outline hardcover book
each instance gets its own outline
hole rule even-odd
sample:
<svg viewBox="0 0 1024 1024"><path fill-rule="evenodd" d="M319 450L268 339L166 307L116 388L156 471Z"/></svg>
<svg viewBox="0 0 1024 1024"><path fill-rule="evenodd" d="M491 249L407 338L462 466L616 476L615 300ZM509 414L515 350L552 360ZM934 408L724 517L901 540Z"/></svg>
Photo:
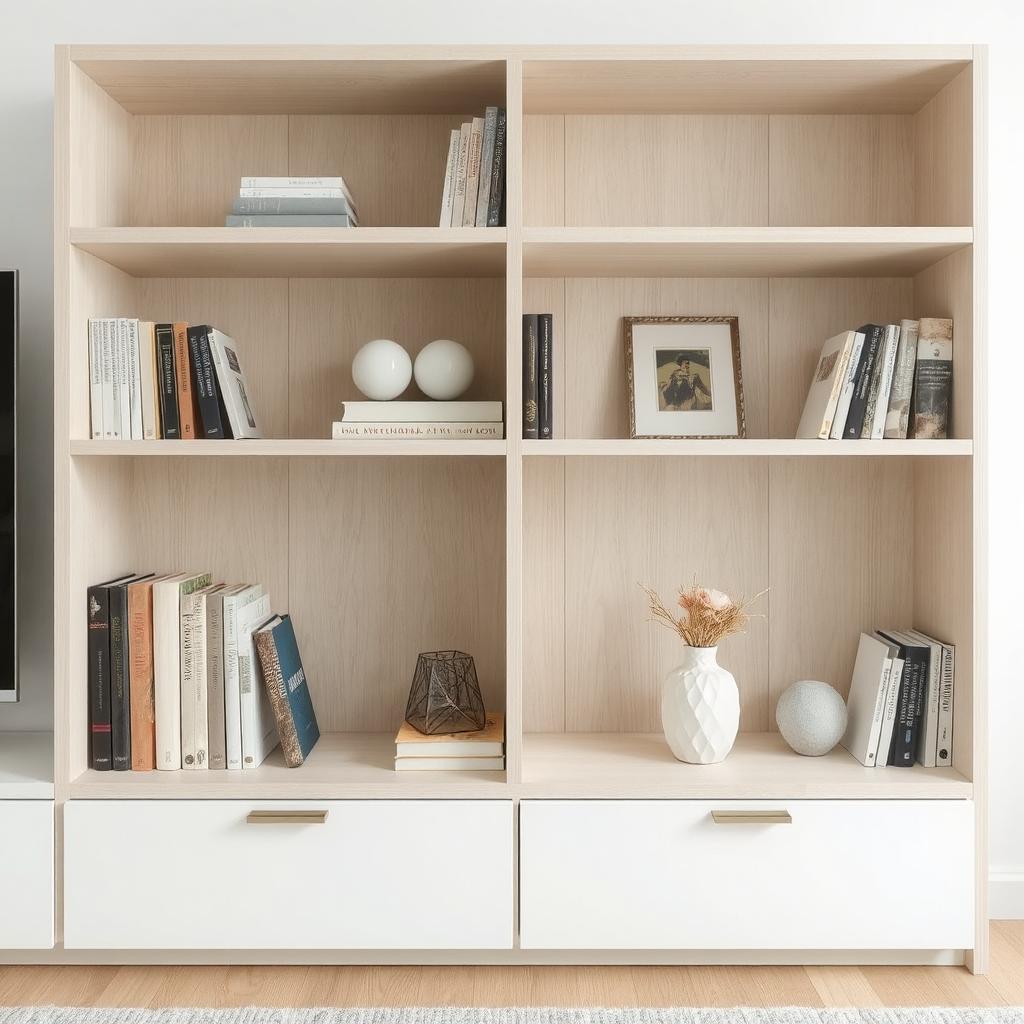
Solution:
<svg viewBox="0 0 1024 1024"><path fill-rule="evenodd" d="M339 176L243 176L240 181L240 189L281 189L298 190L321 189L335 189L339 191L351 200L351 193L343 177Z"/></svg>
<svg viewBox="0 0 1024 1024"><path fill-rule="evenodd" d="M125 345L127 357L127 367L130 425L130 436L134 441L143 439L142 387L140 342L139 333L139 320L132 318L123 318L121 322L125 333Z"/></svg>
<svg viewBox="0 0 1024 1024"><path fill-rule="evenodd" d="M102 320L92 318L88 320L89 348L90 398L90 438L101 440L104 436L103 413L103 355Z"/></svg>
<svg viewBox="0 0 1024 1024"><path fill-rule="evenodd" d="M919 335L915 373L912 418L912 437L919 439L944 439L948 437L950 420L953 365L953 320L939 318L922 318L919 322Z"/></svg>
<svg viewBox="0 0 1024 1024"><path fill-rule="evenodd" d="M502 712L487 713L484 729L478 731L449 734L423 734L407 722L403 723L395 737L396 757L433 759L439 757L498 757L504 754L505 718Z"/></svg>
<svg viewBox="0 0 1024 1024"><path fill-rule="evenodd" d="M156 324L155 330L157 353L158 392L159 396L162 433L163 439L180 439L180 425L177 395L177 373L175 363L174 336L173 324Z"/></svg>
<svg viewBox="0 0 1024 1024"><path fill-rule="evenodd" d="M119 410L115 411L114 400L114 334L112 326L113 322L110 318L99 319L102 368L102 392L104 437L109 440L120 436Z"/></svg>
<svg viewBox="0 0 1024 1024"><path fill-rule="evenodd" d="M132 771L149 771L155 769L155 726L152 591L156 578L151 577L130 583L127 589L129 651L129 692L131 735L130 740Z"/></svg>
<svg viewBox="0 0 1024 1024"><path fill-rule="evenodd" d="M927 685L929 648L903 632L885 630L879 635L899 647L899 656L904 660L904 669L900 687L898 713L889 763L898 767L911 767L918 759L925 693Z"/></svg>
<svg viewBox="0 0 1024 1024"><path fill-rule="evenodd" d="M892 745L899 709L899 697L904 667L904 660L898 656L899 648L895 645L890 645L891 651L895 652L887 678L882 723L876 757L876 767L886 767L890 762Z"/></svg>
<svg viewBox="0 0 1024 1024"><path fill-rule="evenodd" d="M87 589L88 673L90 753L90 769L105 771L112 770L111 713L111 690L109 596L109 588L133 575L129 573L103 583L91 586Z"/></svg>
<svg viewBox="0 0 1024 1024"><path fill-rule="evenodd" d="M936 767L937 763L938 738L943 666L944 644L916 630L908 630L907 636L927 646L929 650L927 689L924 700L923 729L919 745L918 758L923 767Z"/></svg>
<svg viewBox="0 0 1024 1024"><path fill-rule="evenodd" d="M225 753L227 770L242 770L243 764L240 689L239 681L238 610L259 599L264 593L261 585L241 584L224 595L222 615L223 619L224 705Z"/></svg>
<svg viewBox="0 0 1024 1024"><path fill-rule="evenodd" d="M873 385L863 428L862 436L880 441L883 437L898 347L900 329L897 324L885 325L883 342L876 368L877 388Z"/></svg>
<svg viewBox="0 0 1024 1024"><path fill-rule="evenodd" d="M142 419L143 439L150 440L159 439L161 435L159 411L160 407L155 335L155 323L147 321L139 321L140 366L142 397Z"/></svg>
<svg viewBox="0 0 1024 1024"><path fill-rule="evenodd" d="M497 106L488 106L485 110L478 192L474 226L483 227L487 226L491 184L494 161L498 111Z"/></svg>
<svg viewBox="0 0 1024 1024"><path fill-rule="evenodd" d="M212 328L206 325L188 327L188 336L192 381L198 412L197 436L207 439L224 439L225 434L220 411L220 398L214 364L212 358L209 338Z"/></svg>
<svg viewBox="0 0 1024 1024"><path fill-rule="evenodd" d="M796 435L800 439L829 439L840 396L847 374L847 369L857 336L855 331L847 331L826 340L819 356Z"/></svg>
<svg viewBox="0 0 1024 1024"><path fill-rule="evenodd" d="M495 136L495 150L491 176L487 220L487 226L494 227L503 225L505 221L505 170L506 148L506 109L498 107Z"/></svg>
<svg viewBox="0 0 1024 1024"><path fill-rule="evenodd" d="M271 617L269 594L261 594L257 599L239 609L236 614L238 672L243 769L256 769L278 744L276 724L268 693L260 678L259 661L253 633Z"/></svg>
<svg viewBox="0 0 1024 1024"><path fill-rule="evenodd" d="M288 767L297 767L302 764L318 740L320 735L309 690L290 617L286 615L276 616L255 632L255 640L286 763Z"/></svg>
<svg viewBox="0 0 1024 1024"><path fill-rule="evenodd" d="M247 215L228 214L224 224L229 227L293 227L300 228L323 227L337 227L346 228L356 226L354 219L348 215L332 214L311 214Z"/></svg>
<svg viewBox="0 0 1024 1024"><path fill-rule="evenodd" d="M117 318L113 320L117 358L117 370L118 406L120 418L120 438L126 440L132 439L132 408L131 397L132 375L130 357L128 322L126 318Z"/></svg>
<svg viewBox="0 0 1024 1024"><path fill-rule="evenodd" d="M241 216L316 215L346 215L354 224L357 220L356 212L347 199L342 196L329 197L277 195L278 196L239 196L233 201L232 214Z"/></svg>
<svg viewBox="0 0 1024 1024"><path fill-rule="evenodd" d="M451 223L453 227L461 227L465 208L467 184L468 155L471 131L471 122L466 122L461 125L452 210L452 219Z"/></svg>
<svg viewBox="0 0 1024 1024"><path fill-rule="evenodd" d="M465 227L475 226L475 220L480 180L480 169L484 120L480 117L474 117L470 123L470 135L467 155L466 178L466 188L461 225Z"/></svg>
<svg viewBox="0 0 1024 1024"><path fill-rule="evenodd" d="M176 322L173 326L174 348L174 358L176 374L176 383L180 436L184 440L196 440L196 428L195 403L190 365L188 338L188 323Z"/></svg>
<svg viewBox="0 0 1024 1024"><path fill-rule="evenodd" d="M450 227L452 223L452 215L461 133L457 128L450 131L449 147L447 158L439 222L439 227Z"/></svg>
<svg viewBox="0 0 1024 1024"><path fill-rule="evenodd" d="M538 314L538 368L537 377L538 399L538 438L543 439L553 438L553 314Z"/></svg>
<svg viewBox="0 0 1024 1024"><path fill-rule="evenodd" d="M875 365L883 337L883 329L880 325L868 324L857 329L865 335L849 410L843 434L843 439L859 439L863 428Z"/></svg>
<svg viewBox="0 0 1024 1024"><path fill-rule="evenodd" d="M128 598L128 585L141 580L152 579L153 573L133 577L109 587L111 695L110 704L111 724L112 764L115 771L128 771L132 769L130 691L131 685Z"/></svg>
<svg viewBox="0 0 1024 1024"><path fill-rule="evenodd" d="M124 431L127 403L127 391L123 377L126 355L123 345L123 333L119 329L119 322L117 318L105 318L105 327L111 354L111 430L113 439L130 439L130 416L128 417L129 431Z"/></svg>
<svg viewBox="0 0 1024 1024"><path fill-rule="evenodd" d="M235 592L239 588L227 586L215 589L208 594L206 604L207 709L208 765L209 770L226 770L226 738L225 715L223 607L225 595Z"/></svg>
<svg viewBox="0 0 1024 1024"><path fill-rule="evenodd" d="M207 677L206 601L211 591L217 588L208 586L183 596L181 600L180 623L181 651L181 704L182 768L189 770L206 770L208 766L208 702Z"/></svg>
<svg viewBox="0 0 1024 1024"><path fill-rule="evenodd" d="M883 436L887 439L907 439L908 432L918 340L918 321L910 320L902 320L900 327L899 343Z"/></svg>
<svg viewBox="0 0 1024 1024"><path fill-rule="evenodd" d="M868 767L875 766L883 715L887 681L895 648L875 637L861 633L848 700L848 727L840 742L859 762Z"/></svg>
<svg viewBox="0 0 1024 1024"><path fill-rule="evenodd" d="M524 439L537 439L539 435L538 408L538 381L537 377L538 365L539 319L538 314L523 314L523 333L522 356L523 360L522 407L523 430L522 435Z"/></svg>
<svg viewBox="0 0 1024 1024"><path fill-rule="evenodd" d="M857 380L858 369L865 339L864 332L854 332L854 339L835 412L829 437L838 440L843 438L846 423Z"/></svg>
<svg viewBox="0 0 1024 1024"><path fill-rule="evenodd" d="M472 422L501 423L503 419L503 403L499 401L474 401L470 400L438 401L396 401L343 401L341 421L345 423L412 422Z"/></svg>
<svg viewBox="0 0 1024 1024"><path fill-rule="evenodd" d="M257 424L250 400L247 382L242 368L238 345L235 340L215 328L211 328L208 333L208 341L220 395L232 438L237 439L258 439L263 436Z"/></svg>
<svg viewBox="0 0 1024 1024"><path fill-rule="evenodd" d="M504 435L504 423L462 422L426 422L370 423L337 421L332 424L332 440L357 439L403 440L420 439L440 439L464 440L471 439L502 439Z"/></svg>

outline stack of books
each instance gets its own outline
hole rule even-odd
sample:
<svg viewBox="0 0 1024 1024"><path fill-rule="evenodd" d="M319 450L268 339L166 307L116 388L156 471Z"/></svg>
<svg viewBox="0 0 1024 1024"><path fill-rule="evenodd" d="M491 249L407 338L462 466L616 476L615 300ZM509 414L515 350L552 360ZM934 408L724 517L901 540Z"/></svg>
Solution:
<svg viewBox="0 0 1024 1024"><path fill-rule="evenodd" d="M280 741L288 767L299 766L320 736L290 617L273 615L269 596L260 584L215 584L209 572L183 572L165 575L131 573L88 587L87 610L90 767L98 771L256 769Z"/></svg>
<svg viewBox="0 0 1024 1024"><path fill-rule="evenodd" d="M461 733L426 735L421 733L408 723L404 723L396 735L395 771L501 771L505 769L504 746L504 715L500 713L488 713L483 730Z"/></svg>
<svg viewBox="0 0 1024 1024"><path fill-rule="evenodd" d="M887 630L861 635L848 700L848 727L841 744L866 767L950 766L952 762L954 691L954 647L917 630Z"/></svg>
<svg viewBox="0 0 1024 1024"><path fill-rule="evenodd" d="M820 354L797 433L797 438L844 439L946 439L949 430L952 381L953 321L945 318L925 318L886 325L868 324L827 339Z"/></svg>
<svg viewBox="0 0 1024 1024"><path fill-rule="evenodd" d="M157 323L124 317L89 319L90 433L93 439L121 440L262 438L254 415L236 341L210 325L191 325L185 322Z"/></svg>
<svg viewBox="0 0 1024 1024"><path fill-rule="evenodd" d="M504 438L503 407L501 401L355 401L342 403L342 419L332 424L332 437L336 440L361 439L393 439L397 440L438 439L464 440L471 439L500 439Z"/></svg>
<svg viewBox="0 0 1024 1024"><path fill-rule="evenodd" d="M553 315L549 313L523 315L523 378L522 391L523 439L552 439L553 434Z"/></svg>
<svg viewBox="0 0 1024 1024"><path fill-rule="evenodd" d="M496 227L505 224L505 198L504 194L506 147L506 112L504 108L488 106L483 117L476 117L450 132L448 152L439 221L439 227Z"/></svg>
<svg viewBox="0 0 1024 1024"><path fill-rule="evenodd" d="M342 177L315 177L242 177L238 197L225 221L227 227L358 227L358 219L352 194Z"/></svg>

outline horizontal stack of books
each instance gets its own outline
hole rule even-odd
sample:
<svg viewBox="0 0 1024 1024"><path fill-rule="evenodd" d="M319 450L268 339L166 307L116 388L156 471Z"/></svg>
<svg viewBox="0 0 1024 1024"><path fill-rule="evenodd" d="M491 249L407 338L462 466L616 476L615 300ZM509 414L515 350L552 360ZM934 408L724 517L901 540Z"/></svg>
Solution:
<svg viewBox="0 0 1024 1024"><path fill-rule="evenodd" d="M553 314L523 314L523 382L522 389L523 439L550 439L554 436L553 425Z"/></svg>
<svg viewBox="0 0 1024 1024"><path fill-rule="evenodd" d="M505 203L506 113L504 108L488 106L483 117L477 117L450 132L448 153L439 221L439 227L494 227L505 225Z"/></svg>
<svg viewBox="0 0 1024 1024"><path fill-rule="evenodd" d="M342 418L332 424L332 437L336 440L361 439L385 439L404 440L427 439L437 440L500 439L504 438L503 407L500 401L454 401L356 401L343 403Z"/></svg>
<svg viewBox="0 0 1024 1024"><path fill-rule="evenodd" d="M225 225L231 227L358 227L358 219L352 195L342 176L329 177L242 177L238 197L234 201L231 214L226 217Z"/></svg>
<svg viewBox="0 0 1024 1024"><path fill-rule="evenodd" d="M254 415L236 341L210 325L190 325L184 322L157 323L130 318L98 318L89 320L90 432L92 439L120 440L261 438Z"/></svg>
<svg viewBox="0 0 1024 1024"><path fill-rule="evenodd" d="M953 321L941 318L923 318L884 326L871 323L827 339L820 354L797 433L797 438L844 439L946 439L949 430L952 381Z"/></svg>
<svg viewBox="0 0 1024 1024"><path fill-rule="evenodd" d="M931 767L952 765L954 690L954 647L917 630L887 630L861 635L848 700L848 727L841 744L864 766Z"/></svg>
<svg viewBox="0 0 1024 1024"><path fill-rule="evenodd" d="M260 584L213 584L211 573L186 572L167 575L129 574L87 588L90 767L101 771L252 769L258 767L280 741L289 768L299 765L320 736L290 618L272 614L270 597Z"/></svg>
<svg viewBox="0 0 1024 1024"><path fill-rule="evenodd" d="M488 713L483 730L461 733L424 735L406 721L396 735L395 771L501 771L505 769L504 746L504 715L500 713Z"/></svg>

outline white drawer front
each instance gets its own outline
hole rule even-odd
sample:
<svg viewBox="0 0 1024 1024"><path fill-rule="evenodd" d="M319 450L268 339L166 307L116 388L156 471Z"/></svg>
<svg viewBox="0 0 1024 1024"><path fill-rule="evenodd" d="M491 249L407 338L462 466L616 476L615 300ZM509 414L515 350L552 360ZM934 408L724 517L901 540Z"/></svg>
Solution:
<svg viewBox="0 0 1024 1024"><path fill-rule="evenodd" d="M54 942L54 806L51 800L0 800L0 931L0 949L28 949L51 948Z"/></svg>
<svg viewBox="0 0 1024 1024"><path fill-rule="evenodd" d="M974 879L973 804L969 801L836 801L771 802L623 801L523 801L520 811L521 946L536 949L919 949L973 947ZM780 810L790 811L792 824L719 824L712 819L712 810Z"/></svg>
<svg viewBox="0 0 1024 1024"><path fill-rule="evenodd" d="M508 801L387 801L256 802L238 801L71 801L65 809L65 946L70 949L217 949L495 949L512 947L512 804ZM250 810L328 810L323 824L247 824Z"/></svg>

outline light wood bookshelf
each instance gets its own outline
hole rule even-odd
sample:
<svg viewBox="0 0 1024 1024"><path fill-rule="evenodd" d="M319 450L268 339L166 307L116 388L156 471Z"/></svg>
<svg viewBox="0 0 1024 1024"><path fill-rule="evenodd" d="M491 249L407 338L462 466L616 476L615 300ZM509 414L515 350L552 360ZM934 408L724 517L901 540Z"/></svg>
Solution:
<svg viewBox="0 0 1024 1024"><path fill-rule="evenodd" d="M843 799L974 800L977 826L975 970L985 969L985 344L984 47L601 47L85 46L58 47L55 104L55 788L58 804L71 799ZM304 768L287 771L277 755L255 772L97 773L88 770L85 593L89 583L139 568L205 568L222 580L258 580L294 619L323 738ZM112 314L213 323L241 341L266 440L252 442L90 441L86 319ZM846 692L859 631L912 623L957 644L957 705L952 769L866 770L840 748L821 760L794 756L774 732L774 702L792 680L814 676ZM812 442L792 439L822 338L859 323L924 315L955 319L955 371L951 439L932 442ZM739 316L748 437L740 440L629 440L621 317L644 314L729 314ZM721 651L742 690L741 738L725 765L699 769L676 764L659 738L658 685L680 654L646 619L640 580L667 592L695 576L735 594L767 593L749 631ZM356 399L349 362L362 342L383 335L417 348L435 337L456 337L473 351L477 373L467 398L505 400L506 441L326 441L341 400ZM487 706L507 712L506 772L396 776L390 762L417 652L454 646L474 654ZM436 224L449 129L492 102L508 109L507 228L439 229ZM220 228L242 174L344 174L361 209L358 230ZM555 325L555 439L521 441L521 314L552 311Z"/></svg>

